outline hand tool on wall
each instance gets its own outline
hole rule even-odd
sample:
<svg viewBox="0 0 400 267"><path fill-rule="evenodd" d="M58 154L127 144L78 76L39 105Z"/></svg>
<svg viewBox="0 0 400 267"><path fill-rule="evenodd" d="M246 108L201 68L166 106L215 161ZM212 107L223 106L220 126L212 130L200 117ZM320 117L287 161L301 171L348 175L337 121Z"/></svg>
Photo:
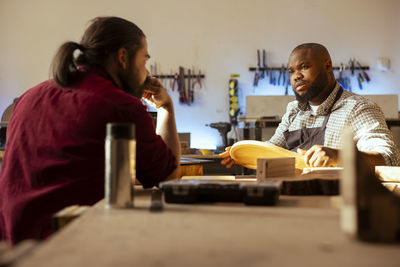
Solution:
<svg viewBox="0 0 400 267"><path fill-rule="evenodd" d="M180 85L179 86L180 81L178 73L175 73L173 76L172 80L170 80L170 87L172 91L174 91L176 86L177 86L177 90L179 91Z"/></svg>
<svg viewBox="0 0 400 267"><path fill-rule="evenodd" d="M361 71L363 75L365 80L368 82L370 81L369 75L364 71L360 63L358 62L360 61L356 61L356 63L360 69L360 73Z"/></svg>
<svg viewBox="0 0 400 267"><path fill-rule="evenodd" d="M290 81L290 77L288 69L288 65L286 68L285 75L286 73L286 78L285 91L285 95L288 95L288 88Z"/></svg>
<svg viewBox="0 0 400 267"><path fill-rule="evenodd" d="M341 63L340 67L338 73L339 71L339 77L337 78L337 82L339 82L342 86L345 90L346 89L346 85L345 84L342 76L343 72L343 63Z"/></svg>
<svg viewBox="0 0 400 267"><path fill-rule="evenodd" d="M266 76L268 76L268 70L266 62L266 52L264 48L263 50L263 66Z"/></svg>
<svg viewBox="0 0 400 267"><path fill-rule="evenodd" d="M278 82L277 82L279 87L280 83L281 77L283 78L283 83L281 84L284 84L285 80L285 67L282 63L282 65L279 71Z"/></svg>
<svg viewBox="0 0 400 267"><path fill-rule="evenodd" d="M269 82L270 84L275 86L276 84L276 76L275 71L272 71L268 74L270 74L269 81L271 82Z"/></svg>
<svg viewBox="0 0 400 267"><path fill-rule="evenodd" d="M189 106L193 101L193 92L191 84L191 69L188 69L188 82L187 91L188 91L187 102L186 102Z"/></svg>
<svg viewBox="0 0 400 267"><path fill-rule="evenodd" d="M358 74L358 80L357 78L358 82L359 88L361 91L363 88L362 84L363 80L363 78L360 72Z"/></svg>
<svg viewBox="0 0 400 267"><path fill-rule="evenodd" d="M354 61L355 60L351 59L349 61L350 71L351 69L351 75L354 75L355 66Z"/></svg>
<svg viewBox="0 0 400 267"><path fill-rule="evenodd" d="M185 75L184 68L180 66L179 69L179 81L178 85L179 97L179 102L182 103L186 103L186 96L185 79Z"/></svg>
<svg viewBox="0 0 400 267"><path fill-rule="evenodd" d="M263 60L262 67L260 64L259 68L260 66L260 74L262 80L265 76L264 73L265 67L264 69L265 61L265 51L263 48L263 54L262 58L263 56ZM256 51L259 53L259 50Z"/></svg>
<svg viewBox="0 0 400 267"><path fill-rule="evenodd" d="M255 73L253 84L253 85L255 88L258 84L259 79L260 63L260 52L261 51L257 50L257 57L258 61L257 66Z"/></svg>
<svg viewBox="0 0 400 267"><path fill-rule="evenodd" d="M196 74L196 77L193 83L192 82L192 87L194 91L194 89L196 84L198 84L200 89L202 88L201 77L201 72L200 69L197 76ZM193 76L195 72L193 68Z"/></svg>

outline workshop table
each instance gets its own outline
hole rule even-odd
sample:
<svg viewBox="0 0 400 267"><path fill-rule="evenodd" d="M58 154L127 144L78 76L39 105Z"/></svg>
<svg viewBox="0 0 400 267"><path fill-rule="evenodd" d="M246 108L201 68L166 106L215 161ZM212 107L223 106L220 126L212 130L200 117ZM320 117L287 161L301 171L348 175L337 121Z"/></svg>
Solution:
<svg viewBox="0 0 400 267"><path fill-rule="evenodd" d="M344 234L340 228L340 198L336 196L281 196L278 206L247 206L237 203L200 204L192 205L165 204L162 212L150 212L150 191L135 187L134 209L105 209L103 200L99 202L80 217L39 245L32 253L16 264L21 267L38 266L62 267L67 266L230 266L391 266L400 266L400 245L381 244L360 242Z"/></svg>

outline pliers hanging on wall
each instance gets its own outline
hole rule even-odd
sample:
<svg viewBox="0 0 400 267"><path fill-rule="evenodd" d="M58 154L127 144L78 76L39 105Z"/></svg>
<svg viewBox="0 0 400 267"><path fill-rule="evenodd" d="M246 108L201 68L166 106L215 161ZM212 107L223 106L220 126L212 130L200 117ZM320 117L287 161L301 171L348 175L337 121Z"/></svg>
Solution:
<svg viewBox="0 0 400 267"><path fill-rule="evenodd" d="M356 63L360 69L360 73L361 71L364 78L364 81L365 79L368 83L370 81L370 77L369 76L362 68L361 63L360 65L359 61L356 61Z"/></svg>
<svg viewBox="0 0 400 267"><path fill-rule="evenodd" d="M172 76L174 77L170 80L170 87L173 92L175 90L175 86L179 87L177 89L179 92L180 86L180 82L178 73L176 73Z"/></svg>
<svg viewBox="0 0 400 267"><path fill-rule="evenodd" d="M194 90L195 85L198 84L198 85L200 89L202 88L201 77L201 73L200 69L198 73L195 78L195 79L192 84L192 89ZM195 75L195 71L193 67L193 75Z"/></svg>

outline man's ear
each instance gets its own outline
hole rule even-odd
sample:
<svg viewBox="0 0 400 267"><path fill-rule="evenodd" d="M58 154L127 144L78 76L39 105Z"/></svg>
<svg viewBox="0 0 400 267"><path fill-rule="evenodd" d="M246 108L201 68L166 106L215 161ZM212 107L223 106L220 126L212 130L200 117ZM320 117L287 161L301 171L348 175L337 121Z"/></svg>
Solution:
<svg viewBox="0 0 400 267"><path fill-rule="evenodd" d="M120 67L125 71L128 65L128 58L129 60L128 52L126 48L119 48L117 52L117 62Z"/></svg>
<svg viewBox="0 0 400 267"><path fill-rule="evenodd" d="M327 72L333 71L333 68L331 59L327 59L324 64L324 67L326 71L329 71Z"/></svg>

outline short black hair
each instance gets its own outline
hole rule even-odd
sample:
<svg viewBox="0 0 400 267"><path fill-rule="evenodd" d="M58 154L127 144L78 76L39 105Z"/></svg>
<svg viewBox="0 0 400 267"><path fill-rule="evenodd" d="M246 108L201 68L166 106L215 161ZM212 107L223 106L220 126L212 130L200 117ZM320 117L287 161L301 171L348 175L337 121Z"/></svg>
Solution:
<svg viewBox="0 0 400 267"><path fill-rule="evenodd" d="M322 56L325 59L329 59L330 61L330 55L326 47L321 44L317 43L304 43L295 47L292 52L303 49L310 49L313 53L315 52Z"/></svg>

